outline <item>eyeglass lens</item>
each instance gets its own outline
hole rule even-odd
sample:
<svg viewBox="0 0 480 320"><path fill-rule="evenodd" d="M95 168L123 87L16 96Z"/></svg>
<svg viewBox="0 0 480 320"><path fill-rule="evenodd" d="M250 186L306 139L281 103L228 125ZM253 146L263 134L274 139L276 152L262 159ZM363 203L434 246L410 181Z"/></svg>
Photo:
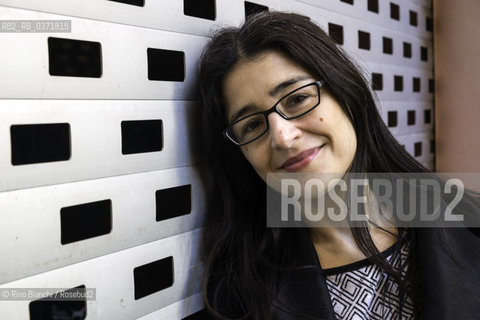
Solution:
<svg viewBox="0 0 480 320"><path fill-rule="evenodd" d="M287 95L277 102L275 110L285 118L289 119L297 117L307 112L317 106L319 102L319 98L317 86L315 83L307 86L296 90ZM246 143L255 139L256 139L265 133L268 129L267 115L264 113L257 113L246 117L235 123L231 126L228 134L230 138L240 144Z"/></svg>

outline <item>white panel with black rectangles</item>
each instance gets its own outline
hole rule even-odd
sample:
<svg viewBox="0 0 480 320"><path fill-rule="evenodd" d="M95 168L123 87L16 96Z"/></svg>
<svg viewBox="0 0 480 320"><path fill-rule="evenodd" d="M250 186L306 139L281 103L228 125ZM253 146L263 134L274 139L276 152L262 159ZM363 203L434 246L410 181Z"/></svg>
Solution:
<svg viewBox="0 0 480 320"><path fill-rule="evenodd" d="M198 109L194 101L143 101L131 100L127 101L101 100L0 100L0 144L7 147L0 149L0 171L2 175L0 182L0 191L25 188L84 180L191 165L195 162L193 150L198 146L194 143L195 131ZM39 126L35 132L38 139L38 132L48 124L68 124L68 130L47 130L44 134L44 145L39 141L34 145L28 145L24 141L29 139L25 126ZM52 138L64 134L68 142L51 145ZM158 129L152 128L151 121L156 121ZM139 141L145 141L143 148L139 148ZM131 149L130 144L136 144L135 148Z"/></svg>
<svg viewBox="0 0 480 320"><path fill-rule="evenodd" d="M430 70L431 66L420 59L420 48L427 45L432 40L418 38L414 36L400 32L396 29L387 29L364 20L347 16L334 12L333 13L321 8L314 8L314 14L309 14L315 18L318 13L318 20L322 25L325 31L328 32L331 25L335 25L342 31L341 43L346 51L361 65L364 65L366 61L382 64L414 68L418 70ZM411 53L409 58L404 57L404 52L403 47L404 43L412 47ZM432 54L430 49L429 54Z"/></svg>
<svg viewBox="0 0 480 320"><path fill-rule="evenodd" d="M152 1L146 0L133 1L99 0L82 1L78 0L44 0L40 2L36 0L1 0L4 5L64 15L118 23L129 25L177 32L198 35L207 35L216 24L231 25L237 25L243 20L243 2L228 0L179 0L175 1L163 0L156 0Z"/></svg>
<svg viewBox="0 0 480 320"><path fill-rule="evenodd" d="M415 157L415 159L423 164L427 163L431 163L434 157L435 146L434 145L434 137L432 132L424 132L420 133L416 133L401 135L399 135L396 137L402 146L404 146L407 151Z"/></svg>
<svg viewBox="0 0 480 320"><path fill-rule="evenodd" d="M193 167L180 167L165 170L77 182L44 187L32 188L0 193L0 202L2 206L2 222L0 226L0 249L2 260L0 283L35 274L145 243L201 227L204 202L202 186L199 179L197 170Z"/></svg>
<svg viewBox="0 0 480 320"><path fill-rule="evenodd" d="M67 99L190 99L195 98L194 90L196 61L206 41L205 37L127 26L119 24L71 17L72 33L2 33L2 44L10 50L3 50L1 54L0 66L2 73L0 98ZM62 20L64 16L18 9L1 8L2 19L27 19ZM151 64L148 49L162 50L155 57L156 66ZM165 74L164 78L150 77L151 72ZM76 72L91 69L90 73Z"/></svg>
<svg viewBox="0 0 480 320"><path fill-rule="evenodd" d="M385 101L409 101L416 102L420 101L432 103L433 101L433 95L429 88L429 83L433 77L431 71L426 71L422 72L417 69L381 64L371 63L367 63L368 70L371 70L370 79L373 83L375 82L373 74L376 74L380 79L378 83L379 85L374 91L382 103ZM421 91L416 92L414 89L414 79L419 79Z"/></svg>
<svg viewBox="0 0 480 320"><path fill-rule="evenodd" d="M431 104L425 102L395 101L387 101L382 103L382 116L392 133L396 136L398 136L410 133L418 133L433 129L433 114Z"/></svg>
<svg viewBox="0 0 480 320"><path fill-rule="evenodd" d="M77 308L76 312L87 316L87 319L136 319L168 306L200 292L200 284L202 267L199 261L198 253L201 229L198 229L110 254L14 281L1 284L0 289L5 288L74 288L82 285L86 288L94 288L96 295L94 301L81 301L80 305L71 303L62 304L57 301L49 302L36 300L32 301L15 301L15 303L0 303L0 313L4 319L26 320L31 319L42 319L41 314L47 312L58 315L62 313L57 310ZM198 305L198 301L191 302Z"/></svg>
<svg viewBox="0 0 480 320"><path fill-rule="evenodd" d="M348 19L353 18L370 23L384 29L394 29L406 34L414 37L432 39L433 34L425 32L427 27L426 17L432 17L431 7L428 0L423 3L413 1L397 0L388 1L384 0L325 0L321 1L313 0L297 0L297 1L320 7L332 12L336 12ZM410 15L417 17L415 25L414 19L410 19ZM350 22L348 25L353 27L356 25Z"/></svg>
<svg viewBox="0 0 480 320"><path fill-rule="evenodd" d="M81 301L77 304L46 304L42 301L0 302L0 317L7 319L52 319L61 315L79 319L160 319L197 320L206 318L200 290L201 265L198 256L205 205L205 198L196 156L202 147L198 142L200 124L195 85L197 63L209 35L220 26L237 25L252 13L270 9L297 12L318 23L360 66L378 101L378 108L387 126L405 149L428 168L434 169L433 46L432 0L180 0L0 0L0 20L71 20L72 31L62 33L1 33L0 68L0 214L0 287L61 288L96 288L96 301Z"/></svg>

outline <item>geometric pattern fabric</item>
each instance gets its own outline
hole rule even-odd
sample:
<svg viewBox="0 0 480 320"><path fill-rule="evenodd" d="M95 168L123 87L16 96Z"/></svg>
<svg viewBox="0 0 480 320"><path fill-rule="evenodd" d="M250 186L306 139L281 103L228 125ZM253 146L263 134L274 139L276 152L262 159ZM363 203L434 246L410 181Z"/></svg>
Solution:
<svg viewBox="0 0 480 320"><path fill-rule="evenodd" d="M402 311L402 318L400 319L399 308L398 285L378 266L365 259L348 265L324 270L326 277L326 281L336 318L340 320L369 320L373 319L378 320L406 320L414 318L412 301L409 297L403 304ZM410 245L410 241L404 241L400 254L394 254L394 245L382 253L387 256L387 260L397 271L402 269L402 274L405 274L407 269L407 258Z"/></svg>

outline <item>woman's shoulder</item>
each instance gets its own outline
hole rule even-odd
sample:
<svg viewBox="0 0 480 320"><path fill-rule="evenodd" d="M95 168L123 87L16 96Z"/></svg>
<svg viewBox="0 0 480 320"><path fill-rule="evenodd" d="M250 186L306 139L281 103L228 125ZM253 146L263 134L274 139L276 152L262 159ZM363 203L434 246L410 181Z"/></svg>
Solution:
<svg viewBox="0 0 480 320"><path fill-rule="evenodd" d="M461 268L471 267L480 270L480 228L454 227L449 228L420 228L414 230L417 255L417 259L421 261L435 261L438 263L452 262L452 267Z"/></svg>
<svg viewBox="0 0 480 320"><path fill-rule="evenodd" d="M480 312L480 297L477 292L480 287L480 240L477 230L466 228L424 228L414 230L415 240L415 255L418 268L418 278L422 299L421 313L423 319L477 319Z"/></svg>

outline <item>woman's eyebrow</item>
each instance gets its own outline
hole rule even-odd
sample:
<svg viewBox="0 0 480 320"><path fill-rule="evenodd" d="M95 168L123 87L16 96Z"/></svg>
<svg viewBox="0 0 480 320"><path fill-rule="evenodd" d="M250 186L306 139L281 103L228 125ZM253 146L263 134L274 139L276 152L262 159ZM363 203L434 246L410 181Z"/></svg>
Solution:
<svg viewBox="0 0 480 320"><path fill-rule="evenodd" d="M308 76L297 76L299 77L292 78L282 82L269 91L269 95L273 97L274 96L278 95L278 93L279 93L291 85L304 80L312 78Z"/></svg>
<svg viewBox="0 0 480 320"><path fill-rule="evenodd" d="M299 76L284 81L279 84L269 91L269 95L273 97L285 89L294 84L307 79L311 79L311 77L307 76ZM239 118L246 114L250 111L255 109L256 107L254 103L249 103L243 107L238 111L233 114L230 119L230 124L237 120Z"/></svg>

